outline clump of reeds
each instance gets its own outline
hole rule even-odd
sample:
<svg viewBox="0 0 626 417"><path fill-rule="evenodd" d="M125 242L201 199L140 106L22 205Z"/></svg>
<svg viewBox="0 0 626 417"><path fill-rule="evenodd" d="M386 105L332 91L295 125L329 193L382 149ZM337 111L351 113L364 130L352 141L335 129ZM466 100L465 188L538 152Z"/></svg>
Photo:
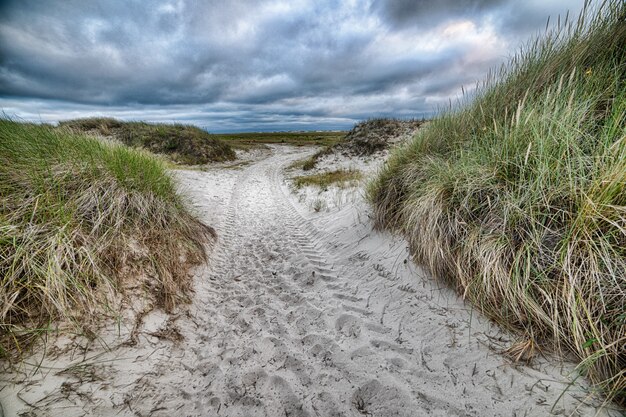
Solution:
<svg viewBox="0 0 626 417"><path fill-rule="evenodd" d="M580 367L605 394L623 404L626 400L626 2L610 0L594 7L589 3L576 22L565 22L526 46L520 53L479 87L473 99L458 109L446 111L419 133L411 143L395 152L368 191L378 225L403 233L408 238L416 260L428 266L436 276L447 280L466 298L499 323L522 334L520 343L510 350L522 358L526 347L549 346L580 361Z"/></svg>
<svg viewBox="0 0 626 417"><path fill-rule="evenodd" d="M52 128L0 119L0 358L14 358L26 349L57 319L65 319L79 327L93 320L95 315L110 312L119 297L123 280L147 274L144 290L168 310L185 298L191 282L187 274L189 266L205 259L204 246L213 232L197 220L187 211L161 161L145 152Z"/></svg>

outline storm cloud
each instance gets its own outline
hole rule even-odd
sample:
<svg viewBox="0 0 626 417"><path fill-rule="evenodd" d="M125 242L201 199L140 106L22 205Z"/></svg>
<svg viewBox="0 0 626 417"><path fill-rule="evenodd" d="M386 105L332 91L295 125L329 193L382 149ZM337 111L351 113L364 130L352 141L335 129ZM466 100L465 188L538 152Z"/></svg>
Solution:
<svg viewBox="0 0 626 417"><path fill-rule="evenodd" d="M532 0L520 3L508 0L429 1L425 0L321 1L208 1L176 0L87 2L74 0L45 2L23 0L2 2L0 9L0 108L8 115L39 122L94 115L109 115L125 119L190 122L215 131L318 129L346 128L359 119L378 116L423 117L432 115L438 107L459 96L462 87L469 91L489 68L499 65L533 34L545 28L548 15L578 14L583 1L556 0L551 2Z"/></svg>

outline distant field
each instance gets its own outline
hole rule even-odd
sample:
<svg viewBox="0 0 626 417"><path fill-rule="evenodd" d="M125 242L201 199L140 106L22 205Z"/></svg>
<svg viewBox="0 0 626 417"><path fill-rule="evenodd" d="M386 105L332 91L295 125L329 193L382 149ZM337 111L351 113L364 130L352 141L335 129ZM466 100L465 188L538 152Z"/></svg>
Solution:
<svg viewBox="0 0 626 417"><path fill-rule="evenodd" d="M215 138L226 142L230 145L237 148L244 149L263 144L287 144L299 146L315 145L324 146L330 146L342 141L347 132L343 131L328 131L326 132L260 132L240 133L218 134L212 134Z"/></svg>

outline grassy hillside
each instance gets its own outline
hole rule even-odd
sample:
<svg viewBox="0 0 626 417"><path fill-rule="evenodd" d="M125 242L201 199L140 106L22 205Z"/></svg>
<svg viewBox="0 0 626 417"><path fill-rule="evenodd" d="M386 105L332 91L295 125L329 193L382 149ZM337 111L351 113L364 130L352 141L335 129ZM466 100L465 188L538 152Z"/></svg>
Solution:
<svg viewBox="0 0 626 417"><path fill-rule="evenodd" d="M596 10L589 10L575 23L568 23L527 45L508 65L488 77L472 101L437 118L408 145L396 151L368 191L378 225L406 235L416 260L457 288L460 294L501 324L520 333L520 341L508 351L515 359L531 356L536 347L547 346L579 358L581 368L611 398L626 403L626 23L626 3L609 0Z"/></svg>
<svg viewBox="0 0 626 417"><path fill-rule="evenodd" d="M164 154L179 163L193 165L232 160L236 158L235 153L228 144L205 131L194 126L175 124L152 124L141 122L124 122L109 118L88 118L60 122L59 127L68 128L78 132L96 133L105 136L111 136L129 146L145 148L154 153Z"/></svg>
<svg viewBox="0 0 626 417"><path fill-rule="evenodd" d="M204 245L212 234L211 230L192 217L185 208L161 162L144 152L118 145L106 144L96 139L49 127L18 123L0 118L0 357L11 358L23 351L57 319L63 318L75 323L78 328L90 322L100 313L113 309L126 280L143 276L144 292L157 303L169 309L183 299L189 286L188 268L205 258Z"/></svg>

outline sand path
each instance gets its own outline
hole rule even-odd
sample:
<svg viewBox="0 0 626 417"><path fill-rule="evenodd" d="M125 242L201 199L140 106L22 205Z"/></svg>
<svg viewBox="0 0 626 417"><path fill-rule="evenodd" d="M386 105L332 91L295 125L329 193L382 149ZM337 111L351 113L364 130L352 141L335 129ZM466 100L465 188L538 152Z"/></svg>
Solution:
<svg viewBox="0 0 626 417"><path fill-rule="evenodd" d="M28 409L36 415L65 415L218 416L495 416L594 415L598 409L588 405L582 387L574 383L565 394L573 367L541 359L533 366L512 366L495 350L511 339L411 264L404 241L373 232L362 199L327 213L314 213L289 193L281 169L310 151L276 146L270 156L238 170L180 171L178 177L204 221L216 227L220 236L211 265L197 270L194 300L187 310L172 318L155 311L144 319L137 345L101 351L98 358L103 364L91 366L101 378L84 379L67 394L42 394L43 386L54 393L61 390L62 381L21 385L21 396L36 407L26 407L5 392L6 410ZM159 325L183 336L183 341L174 342L154 337ZM101 348L91 347L92 357Z"/></svg>

